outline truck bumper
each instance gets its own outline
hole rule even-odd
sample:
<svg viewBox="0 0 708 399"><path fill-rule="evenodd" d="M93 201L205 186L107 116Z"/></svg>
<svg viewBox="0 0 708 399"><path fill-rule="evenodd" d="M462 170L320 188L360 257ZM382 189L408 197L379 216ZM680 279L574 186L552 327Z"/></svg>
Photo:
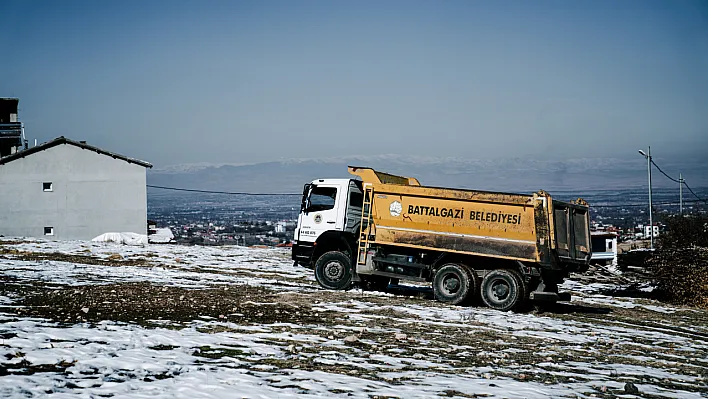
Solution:
<svg viewBox="0 0 708 399"><path fill-rule="evenodd" d="M314 243L308 242L297 241L293 243L292 250L292 259L297 263L304 266L310 266L315 247Z"/></svg>

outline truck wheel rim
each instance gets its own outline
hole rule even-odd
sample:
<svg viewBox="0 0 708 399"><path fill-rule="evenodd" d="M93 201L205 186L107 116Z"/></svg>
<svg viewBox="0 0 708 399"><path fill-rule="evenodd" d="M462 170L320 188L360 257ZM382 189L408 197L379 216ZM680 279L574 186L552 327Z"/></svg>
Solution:
<svg viewBox="0 0 708 399"><path fill-rule="evenodd" d="M510 287L505 280L501 279L494 281L491 285L489 290L492 298L498 301L502 301L506 300L509 296L510 291Z"/></svg>
<svg viewBox="0 0 708 399"><path fill-rule="evenodd" d="M344 268L342 264L338 262L334 261L326 264L324 269L325 275L330 281L338 281L343 277L344 273Z"/></svg>
<svg viewBox="0 0 708 399"><path fill-rule="evenodd" d="M458 277L454 274L449 274L443 278L442 285L442 289L446 295L453 295L459 290L460 286L460 281Z"/></svg>

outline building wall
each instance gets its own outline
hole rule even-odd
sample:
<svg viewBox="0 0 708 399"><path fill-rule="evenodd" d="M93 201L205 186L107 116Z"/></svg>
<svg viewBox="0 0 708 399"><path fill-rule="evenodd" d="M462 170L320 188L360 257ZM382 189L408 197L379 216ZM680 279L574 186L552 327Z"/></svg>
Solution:
<svg viewBox="0 0 708 399"><path fill-rule="evenodd" d="M147 234L146 168L142 166L67 144L61 144L0 166L0 234L6 236L45 237L44 227L53 227L53 236L47 238L88 240L107 232L131 232ZM53 191L43 192L44 182L51 182Z"/></svg>
<svg viewBox="0 0 708 399"><path fill-rule="evenodd" d="M607 252L612 252L613 256L611 263L612 266L617 266L618 260L618 258L617 237L613 237L611 238L607 238L606 241L605 245L607 249Z"/></svg>

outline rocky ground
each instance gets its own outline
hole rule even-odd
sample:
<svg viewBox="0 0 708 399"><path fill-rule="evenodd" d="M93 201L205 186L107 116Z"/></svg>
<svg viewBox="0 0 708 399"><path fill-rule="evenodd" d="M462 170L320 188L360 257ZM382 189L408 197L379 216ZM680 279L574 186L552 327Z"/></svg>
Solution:
<svg viewBox="0 0 708 399"><path fill-rule="evenodd" d="M169 246L126 247L111 244L0 240L0 397L30 397L48 394L94 397L290 397L327 396L419 398L436 397L663 397L696 398L708 395L708 312L699 309L671 307L651 299L650 289L640 274L616 276L599 267L566 282L563 287L574 294L573 301L545 312L503 313L480 307L451 307L433 301L425 290L402 288L383 293L352 290L343 292L320 290L308 269L293 266L287 250Z"/></svg>

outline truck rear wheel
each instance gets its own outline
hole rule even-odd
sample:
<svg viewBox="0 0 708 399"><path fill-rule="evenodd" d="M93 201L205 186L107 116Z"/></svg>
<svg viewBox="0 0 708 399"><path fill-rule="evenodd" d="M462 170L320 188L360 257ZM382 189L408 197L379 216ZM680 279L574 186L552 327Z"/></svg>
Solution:
<svg viewBox="0 0 708 399"><path fill-rule="evenodd" d="M316 262L315 267L315 276L318 283L326 289L339 290L348 289L352 282L351 261L347 255L338 251L325 252Z"/></svg>
<svg viewBox="0 0 708 399"><path fill-rule="evenodd" d="M481 288L481 296L484 303L489 307L497 310L506 311L517 308L524 297L524 288L521 277L518 272L508 269L495 269L486 274L482 281Z"/></svg>
<svg viewBox="0 0 708 399"><path fill-rule="evenodd" d="M472 298L476 284L474 278L474 273L465 266L458 264L445 264L436 273L434 277L433 286L434 296L438 301L456 305L464 304Z"/></svg>

